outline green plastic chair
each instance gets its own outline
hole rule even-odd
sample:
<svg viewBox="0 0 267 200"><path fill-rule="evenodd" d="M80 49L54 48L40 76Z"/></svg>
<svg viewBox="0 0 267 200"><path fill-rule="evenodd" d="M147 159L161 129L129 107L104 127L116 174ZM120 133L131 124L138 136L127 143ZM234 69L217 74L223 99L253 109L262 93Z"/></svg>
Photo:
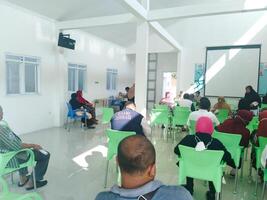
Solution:
<svg viewBox="0 0 267 200"><path fill-rule="evenodd" d="M112 118L114 114L114 112L113 108L105 107L103 107L102 110L102 124L106 124L110 123L110 121Z"/></svg>
<svg viewBox="0 0 267 200"><path fill-rule="evenodd" d="M217 195L217 200L219 199L219 193L221 193L221 187L223 172L223 170L225 166L222 162L222 160L224 153L223 151L207 150L197 152L194 148L189 147L181 145L179 145L179 147L181 155L179 158L179 184L182 185L186 184L186 177L208 181L212 181L215 187Z"/></svg>
<svg viewBox="0 0 267 200"><path fill-rule="evenodd" d="M196 121L194 120L190 120L189 125L189 134L192 135L196 133Z"/></svg>
<svg viewBox="0 0 267 200"><path fill-rule="evenodd" d="M257 169L256 182L255 193L253 194L257 195L258 185L258 176L257 176L259 171L261 168L261 156L264 149L267 144L267 138L263 137L259 137L258 139L259 143L259 147L255 147L256 153L256 171Z"/></svg>
<svg viewBox="0 0 267 200"><path fill-rule="evenodd" d="M105 182L105 189L107 185L108 171L109 165L109 161L116 155L117 155L118 146L119 144L123 139L132 135L136 135L136 133L135 132L125 131L120 131L109 129L107 129L106 132L106 134L108 138L108 144L107 161L106 171Z"/></svg>
<svg viewBox="0 0 267 200"><path fill-rule="evenodd" d="M212 136L222 142L222 143L230 154L235 163L237 172L235 176L235 186L234 191L235 195L237 193L238 175L238 168L240 161L243 148L240 146L239 146L242 136L238 134L232 134L215 131Z"/></svg>
<svg viewBox="0 0 267 200"><path fill-rule="evenodd" d="M261 109L267 108L267 104L261 104Z"/></svg>
<svg viewBox="0 0 267 200"><path fill-rule="evenodd" d="M188 118L190 114L191 111L190 110L188 107L176 107L173 112L172 125L173 126L175 127L177 125L187 125Z"/></svg>
<svg viewBox="0 0 267 200"><path fill-rule="evenodd" d="M41 196L36 193L21 194L13 193L10 192L7 184L5 180L1 177L0 178L0 184L2 189L0 195L0 200L42 200Z"/></svg>
<svg viewBox="0 0 267 200"><path fill-rule="evenodd" d="M153 109L151 110L150 119L150 124L151 126L158 125L163 125L168 126L170 122L170 117L169 110L161 109Z"/></svg>
<svg viewBox="0 0 267 200"><path fill-rule="evenodd" d="M4 176L2 175L10 174L14 172L19 170L19 169L27 167L31 167L33 172L33 176L34 188L36 189L35 169L34 168L36 164L35 157L33 151L30 149L23 149L19 151L15 151L4 153L0 153L0 177ZM28 157L29 157L28 160L23 163L19 164L18 165L17 167L9 166L9 162L12 162L12 159L17 159L14 157L21 153L27 153Z"/></svg>
<svg viewBox="0 0 267 200"><path fill-rule="evenodd" d="M160 109L169 110L168 106L164 104L155 104L154 107L156 109Z"/></svg>
<svg viewBox="0 0 267 200"><path fill-rule="evenodd" d="M220 123L222 123L227 119L229 114L229 110L227 109L219 109L217 115L217 117Z"/></svg>
<svg viewBox="0 0 267 200"><path fill-rule="evenodd" d="M264 171L264 180L262 192L261 196L261 200L264 200L265 191L267 180L267 168L265 168Z"/></svg>
<svg viewBox="0 0 267 200"><path fill-rule="evenodd" d="M246 128L249 129L250 133L251 133L256 129L257 129L259 121L259 120L258 116L254 116L253 118L247 126Z"/></svg>

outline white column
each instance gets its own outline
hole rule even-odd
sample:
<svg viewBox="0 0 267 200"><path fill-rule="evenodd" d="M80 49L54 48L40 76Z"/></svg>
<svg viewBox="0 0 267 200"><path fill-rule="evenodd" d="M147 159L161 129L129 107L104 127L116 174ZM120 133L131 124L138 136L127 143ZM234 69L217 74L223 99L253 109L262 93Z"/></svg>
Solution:
<svg viewBox="0 0 267 200"><path fill-rule="evenodd" d="M145 116L146 116L147 91L147 82L148 56L149 26L148 22L144 21L140 21L137 25L136 42L136 57L135 78L135 102L137 107L137 111L141 113Z"/></svg>

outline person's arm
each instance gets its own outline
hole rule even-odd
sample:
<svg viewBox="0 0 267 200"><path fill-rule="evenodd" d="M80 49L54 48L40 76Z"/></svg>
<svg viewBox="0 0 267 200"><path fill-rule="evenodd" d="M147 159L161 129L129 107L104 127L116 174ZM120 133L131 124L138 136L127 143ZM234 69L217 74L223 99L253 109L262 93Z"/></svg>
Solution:
<svg viewBox="0 0 267 200"><path fill-rule="evenodd" d="M22 146L22 143L19 137L15 135L9 127L6 127L0 126L0 139L3 144L7 147L9 151L17 151L21 150Z"/></svg>
<svg viewBox="0 0 267 200"><path fill-rule="evenodd" d="M213 117L213 124L214 122L216 126L220 125L220 123L218 119L215 114L212 113Z"/></svg>
<svg viewBox="0 0 267 200"><path fill-rule="evenodd" d="M195 107L193 101L191 105L191 110L192 112L195 111Z"/></svg>
<svg viewBox="0 0 267 200"><path fill-rule="evenodd" d="M146 136L151 135L151 128L148 123L146 119L144 117L141 122L141 124L143 131L145 135Z"/></svg>
<svg viewBox="0 0 267 200"><path fill-rule="evenodd" d="M38 150L43 148L39 145L37 144L32 144L28 143L30 144L26 143L22 143L21 146L23 149L27 149L32 148Z"/></svg>
<svg viewBox="0 0 267 200"><path fill-rule="evenodd" d="M234 161L232 158L231 154L229 153L223 144L218 142L218 145L219 149L223 151L224 153L222 160L227 163L227 165L232 167L235 168L236 168Z"/></svg>

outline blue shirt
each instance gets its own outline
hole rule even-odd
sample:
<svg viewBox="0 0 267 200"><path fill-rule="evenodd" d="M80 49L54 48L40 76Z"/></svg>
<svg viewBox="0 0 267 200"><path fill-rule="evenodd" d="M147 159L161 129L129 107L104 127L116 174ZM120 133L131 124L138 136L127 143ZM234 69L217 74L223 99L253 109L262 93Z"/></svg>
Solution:
<svg viewBox="0 0 267 200"><path fill-rule="evenodd" d="M135 134L145 135L141 124L143 117L141 114L131 109L126 108L126 109L123 110L116 113L115 114L112 118L111 121L111 129L121 131L133 131L137 133Z"/></svg>
<svg viewBox="0 0 267 200"><path fill-rule="evenodd" d="M158 189L154 196L153 196L152 200L193 200L192 196L190 194L184 187L178 186L168 186L164 185L159 181L154 180L138 188L134 189L127 189L121 188L117 186L113 186L109 192L103 192L98 194L95 200L136 200L142 195L148 194L149 193Z"/></svg>

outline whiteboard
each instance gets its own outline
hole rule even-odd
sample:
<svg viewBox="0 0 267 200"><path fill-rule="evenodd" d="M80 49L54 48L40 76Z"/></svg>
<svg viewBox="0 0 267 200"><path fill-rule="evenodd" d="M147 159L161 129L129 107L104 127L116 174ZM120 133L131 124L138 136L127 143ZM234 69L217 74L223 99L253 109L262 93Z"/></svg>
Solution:
<svg viewBox="0 0 267 200"><path fill-rule="evenodd" d="M207 48L206 59L205 82L205 96L214 96L237 97L243 97L245 93L245 86L251 85L258 92L258 86L260 51L260 45L256 45L257 47L256 49L254 45L252 48L235 47L217 48L219 47L213 48L211 47Z"/></svg>

